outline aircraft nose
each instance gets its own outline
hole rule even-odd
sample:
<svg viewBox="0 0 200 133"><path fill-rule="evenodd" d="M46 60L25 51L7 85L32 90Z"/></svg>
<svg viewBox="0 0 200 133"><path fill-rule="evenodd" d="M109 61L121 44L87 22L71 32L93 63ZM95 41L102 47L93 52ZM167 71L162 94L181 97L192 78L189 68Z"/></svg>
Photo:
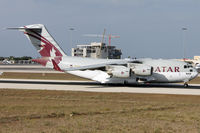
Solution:
<svg viewBox="0 0 200 133"><path fill-rule="evenodd" d="M195 68L193 74L192 78L193 78L197 77L199 73L198 72Z"/></svg>

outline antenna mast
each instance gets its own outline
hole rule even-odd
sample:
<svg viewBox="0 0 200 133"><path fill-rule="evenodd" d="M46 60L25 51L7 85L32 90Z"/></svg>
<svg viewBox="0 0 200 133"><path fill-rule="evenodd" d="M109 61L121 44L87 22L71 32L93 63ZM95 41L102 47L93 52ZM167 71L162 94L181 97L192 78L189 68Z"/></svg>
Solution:
<svg viewBox="0 0 200 133"><path fill-rule="evenodd" d="M104 27L104 30L101 43L103 43L106 30Z"/></svg>

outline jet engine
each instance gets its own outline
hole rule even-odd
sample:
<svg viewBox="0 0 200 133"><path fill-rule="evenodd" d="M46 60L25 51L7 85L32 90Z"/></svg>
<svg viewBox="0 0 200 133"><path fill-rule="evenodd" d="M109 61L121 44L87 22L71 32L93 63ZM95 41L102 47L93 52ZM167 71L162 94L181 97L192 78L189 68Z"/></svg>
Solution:
<svg viewBox="0 0 200 133"><path fill-rule="evenodd" d="M131 71L131 69L124 66L110 66L112 65L106 67L108 75L113 76L111 77L122 78L126 78L130 77Z"/></svg>
<svg viewBox="0 0 200 133"><path fill-rule="evenodd" d="M136 75L141 76L148 76L152 75L153 71L153 67L145 65L136 65L138 66L133 66L135 67L131 68L133 73Z"/></svg>

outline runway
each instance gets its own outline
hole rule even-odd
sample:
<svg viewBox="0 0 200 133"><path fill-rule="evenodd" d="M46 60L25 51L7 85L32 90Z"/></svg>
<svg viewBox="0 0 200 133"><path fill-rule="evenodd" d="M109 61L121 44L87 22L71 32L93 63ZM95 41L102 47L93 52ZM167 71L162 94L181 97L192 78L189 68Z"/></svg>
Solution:
<svg viewBox="0 0 200 133"><path fill-rule="evenodd" d="M183 88L183 84L163 84L143 85L131 85L127 86L121 85L104 85L96 82L88 81L79 81L53 80L33 80L13 79L0 79L0 88L3 89L22 89L43 90L58 90L73 91L77 91L98 92L102 92L123 93L135 93L164 94L168 94L189 95L200 95L200 84L193 84L191 85L187 88Z"/></svg>
<svg viewBox="0 0 200 133"><path fill-rule="evenodd" d="M22 64L0 64L0 72L20 72L35 73L61 73L63 72L56 71L52 69L43 67L42 65L34 64L26 64L28 65Z"/></svg>

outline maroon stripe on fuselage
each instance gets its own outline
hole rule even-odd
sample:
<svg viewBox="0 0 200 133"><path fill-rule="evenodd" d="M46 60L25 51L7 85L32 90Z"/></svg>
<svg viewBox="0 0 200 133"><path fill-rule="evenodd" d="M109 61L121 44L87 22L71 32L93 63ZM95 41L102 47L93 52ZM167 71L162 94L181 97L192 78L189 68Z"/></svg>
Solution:
<svg viewBox="0 0 200 133"><path fill-rule="evenodd" d="M52 59L53 66L55 66L52 68L58 71L61 71L62 73L62 71L56 62Z"/></svg>

